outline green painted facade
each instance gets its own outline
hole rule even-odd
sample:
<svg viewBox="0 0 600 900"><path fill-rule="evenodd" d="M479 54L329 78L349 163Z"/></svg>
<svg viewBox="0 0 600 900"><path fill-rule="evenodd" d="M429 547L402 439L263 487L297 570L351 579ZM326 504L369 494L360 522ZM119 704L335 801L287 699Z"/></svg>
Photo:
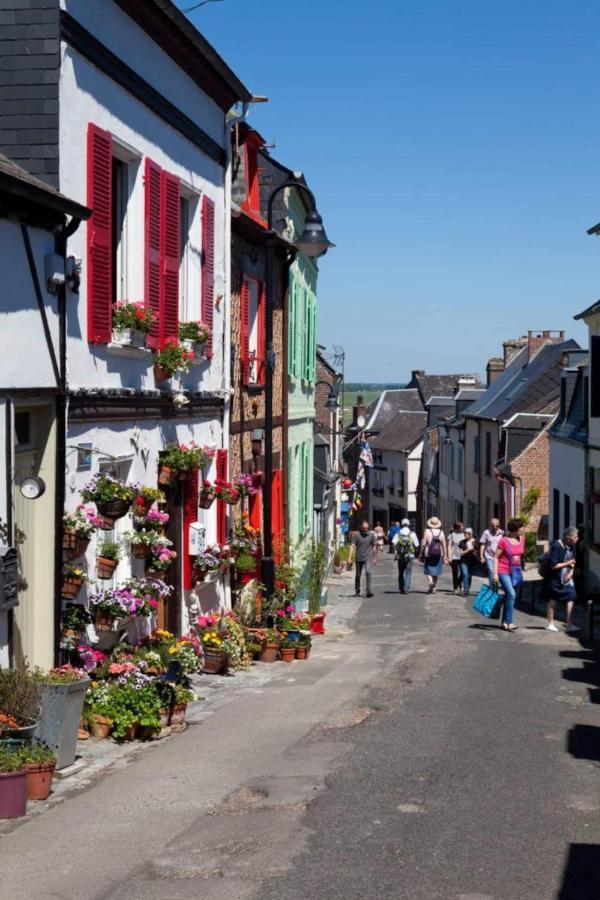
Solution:
<svg viewBox="0 0 600 900"><path fill-rule="evenodd" d="M288 532L292 546L301 545L303 540L310 536L312 530L313 502L314 417L314 390L316 378L316 351L317 309L316 294L318 270L315 262L300 252L290 268L289 281L288 342L288 504L289 513ZM288 219L287 235L291 240L301 232L306 214L306 209L295 190L290 190L287 197Z"/></svg>

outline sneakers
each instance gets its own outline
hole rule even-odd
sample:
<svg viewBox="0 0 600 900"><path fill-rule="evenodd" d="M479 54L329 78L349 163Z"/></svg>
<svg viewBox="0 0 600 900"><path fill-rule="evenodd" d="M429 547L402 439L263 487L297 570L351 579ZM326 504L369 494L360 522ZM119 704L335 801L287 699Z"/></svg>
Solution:
<svg viewBox="0 0 600 900"><path fill-rule="evenodd" d="M373 597L373 593L371 592L367 592L367 598L369 598Z"/></svg>
<svg viewBox="0 0 600 900"><path fill-rule="evenodd" d="M559 628L553 623L551 623L546 626L546 630L553 632L559 632Z"/></svg>
<svg viewBox="0 0 600 900"><path fill-rule="evenodd" d="M572 624L567 626L566 625L565 632L568 633L575 633L580 631L579 627Z"/></svg>

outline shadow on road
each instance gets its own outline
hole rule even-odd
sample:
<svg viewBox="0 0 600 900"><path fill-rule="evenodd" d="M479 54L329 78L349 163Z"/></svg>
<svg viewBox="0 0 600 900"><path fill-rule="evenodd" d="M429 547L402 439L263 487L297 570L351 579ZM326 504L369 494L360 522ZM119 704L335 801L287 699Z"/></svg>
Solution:
<svg viewBox="0 0 600 900"><path fill-rule="evenodd" d="M577 724L570 728L567 734L567 750L575 759L583 759L596 762L600 760L600 726ZM600 892L595 896L600 898Z"/></svg>
<svg viewBox="0 0 600 900"><path fill-rule="evenodd" d="M571 844L569 850L560 891L557 896L556 900L597 900L600 896L600 845L594 844Z"/></svg>

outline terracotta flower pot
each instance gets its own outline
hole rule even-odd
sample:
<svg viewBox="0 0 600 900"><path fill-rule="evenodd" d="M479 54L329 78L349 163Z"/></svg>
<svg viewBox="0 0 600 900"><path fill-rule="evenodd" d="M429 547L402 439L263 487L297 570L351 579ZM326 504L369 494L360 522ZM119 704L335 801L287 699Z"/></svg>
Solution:
<svg viewBox="0 0 600 900"><path fill-rule="evenodd" d="M304 647L297 647L295 650L295 658L299 660L305 660L306 658L306 648Z"/></svg>
<svg viewBox="0 0 600 900"><path fill-rule="evenodd" d="M209 509L212 505L215 499L214 495L204 491L201 491L199 497L199 507L205 509Z"/></svg>
<svg viewBox="0 0 600 900"><path fill-rule="evenodd" d="M27 799L38 801L47 799L50 794L55 766L55 761L41 764L30 763L26 765L26 781Z"/></svg>
<svg viewBox="0 0 600 900"><path fill-rule="evenodd" d="M102 580L107 580L111 579L117 566L117 562L114 560L100 556L97 556L97 577Z"/></svg>
<svg viewBox="0 0 600 900"><path fill-rule="evenodd" d="M139 725L136 721L129 726L125 730L122 740L126 742L130 742L134 741L137 737L139 728Z"/></svg>
<svg viewBox="0 0 600 900"><path fill-rule="evenodd" d="M72 560L83 556L89 544L89 539L80 535L73 528L65 528L63 532L63 549L68 560Z"/></svg>
<svg viewBox="0 0 600 900"><path fill-rule="evenodd" d="M148 577L158 580L162 581L166 581L165 572L162 570L155 569L150 566L146 568L145 573Z"/></svg>
<svg viewBox="0 0 600 900"><path fill-rule="evenodd" d="M162 366L155 364L153 368L154 372L155 380L158 382L163 382L168 380L172 378L172 373L167 369Z"/></svg>
<svg viewBox="0 0 600 900"><path fill-rule="evenodd" d="M113 726L113 722L108 718L100 715L92 715L89 727L93 737L100 739L107 739Z"/></svg>
<svg viewBox="0 0 600 900"><path fill-rule="evenodd" d="M172 483L174 479L175 475L174 470L167 466L161 466L159 470L158 483L162 485L168 485Z"/></svg>
<svg viewBox="0 0 600 900"><path fill-rule="evenodd" d="M67 642L73 643L82 639L82 632L69 628L63 630L62 635L62 639Z"/></svg>
<svg viewBox="0 0 600 900"><path fill-rule="evenodd" d="M277 661L279 649L279 643L266 643L259 657L260 662L271 663Z"/></svg>
<svg viewBox="0 0 600 900"><path fill-rule="evenodd" d="M204 658L202 670L206 674L220 674L225 666L227 657L224 652L216 648L210 648L208 647L203 649Z"/></svg>
<svg viewBox="0 0 600 900"><path fill-rule="evenodd" d="M126 500L116 499L117 500L103 501L96 501L96 505L98 512L101 516L114 521L126 515L131 506L131 502Z"/></svg>
<svg viewBox="0 0 600 900"><path fill-rule="evenodd" d="M102 612L98 612L95 617L94 623L95 625L96 631L104 632L108 632L112 631L112 629L114 618L112 615Z"/></svg>
<svg viewBox="0 0 600 900"><path fill-rule="evenodd" d="M132 556L137 559L146 559L149 549L147 545L143 544L132 544Z"/></svg>
<svg viewBox="0 0 600 900"><path fill-rule="evenodd" d="M181 730L185 723L185 716L187 708L187 704L175 704L171 711L170 722L171 728L175 731Z"/></svg>
<svg viewBox="0 0 600 900"><path fill-rule="evenodd" d="M295 659L296 653L296 648L281 648L280 652L281 656L281 660L286 663L290 663Z"/></svg>
<svg viewBox="0 0 600 900"><path fill-rule="evenodd" d="M23 769L19 771L6 773L0 773L0 819L15 818L22 817L26 814L26 799L27 795L26 786L26 771Z"/></svg>
<svg viewBox="0 0 600 900"><path fill-rule="evenodd" d="M69 599L74 599L77 595L83 582L82 579L69 577L65 577L63 580L61 590L61 597Z"/></svg>

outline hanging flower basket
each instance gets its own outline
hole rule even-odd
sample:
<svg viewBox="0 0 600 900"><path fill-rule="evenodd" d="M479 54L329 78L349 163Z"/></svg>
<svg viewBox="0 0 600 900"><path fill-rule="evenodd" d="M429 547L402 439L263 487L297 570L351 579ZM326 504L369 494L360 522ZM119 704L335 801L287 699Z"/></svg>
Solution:
<svg viewBox="0 0 600 900"><path fill-rule="evenodd" d="M116 520L125 516L131 507L131 501L126 500L116 499L117 500L102 501L98 500L96 503L97 509L101 516L108 520L112 520L111 525Z"/></svg>
<svg viewBox="0 0 600 900"><path fill-rule="evenodd" d="M213 493L205 491L201 491L199 497L199 507L205 509L209 509L212 505L215 499L215 495Z"/></svg>
<svg viewBox="0 0 600 900"><path fill-rule="evenodd" d="M149 553L149 549L147 545L140 543L136 544L132 544L132 556L137 559L146 559Z"/></svg>
<svg viewBox="0 0 600 900"><path fill-rule="evenodd" d="M61 593L61 597L68 599L74 599L77 595L83 583L83 579L70 577L63 578Z"/></svg>
<svg viewBox="0 0 600 900"><path fill-rule="evenodd" d="M98 556L97 559L97 577L102 580L108 580L112 578L117 565L117 561L106 557Z"/></svg>
<svg viewBox="0 0 600 900"><path fill-rule="evenodd" d="M241 498L241 494L237 493L236 495L232 494L230 494L226 501L230 506L234 506L238 504Z"/></svg>
<svg viewBox="0 0 600 900"><path fill-rule="evenodd" d="M72 560L82 557L85 553L89 545L90 541L88 538L78 536L75 543L69 547L65 547L65 539L63 535L63 547L67 559Z"/></svg>

